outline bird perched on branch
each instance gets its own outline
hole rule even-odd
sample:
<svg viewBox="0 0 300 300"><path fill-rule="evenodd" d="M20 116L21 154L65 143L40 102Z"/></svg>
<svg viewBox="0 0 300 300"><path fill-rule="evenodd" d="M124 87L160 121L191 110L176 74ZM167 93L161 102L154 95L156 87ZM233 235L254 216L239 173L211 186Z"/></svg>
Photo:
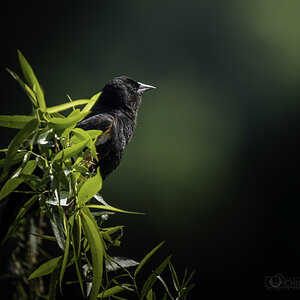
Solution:
<svg viewBox="0 0 300 300"><path fill-rule="evenodd" d="M99 160L100 172L103 179L105 179L119 164L124 150L132 136L136 125L138 111L142 98L143 92L156 88L153 86L141 83L125 76L121 76L113 79L105 85L99 98L92 109L91 113L76 126L78 127L87 130L97 129L103 131L103 132L96 142L96 147Z"/></svg>

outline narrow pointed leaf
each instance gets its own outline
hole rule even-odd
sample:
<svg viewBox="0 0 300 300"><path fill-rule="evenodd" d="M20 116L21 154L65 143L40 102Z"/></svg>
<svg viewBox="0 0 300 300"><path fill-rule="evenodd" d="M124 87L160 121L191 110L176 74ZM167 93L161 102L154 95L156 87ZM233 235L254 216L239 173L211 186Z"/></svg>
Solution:
<svg viewBox="0 0 300 300"><path fill-rule="evenodd" d="M166 283L162 278L160 275L156 275L156 277L162 284L167 293L172 300L174 300L174 298L172 296Z"/></svg>
<svg viewBox="0 0 300 300"><path fill-rule="evenodd" d="M89 113L91 109L94 105L100 96L102 92L98 92L100 93L95 94L90 100L88 104L82 109L82 112L86 112Z"/></svg>
<svg viewBox="0 0 300 300"><path fill-rule="evenodd" d="M30 275L28 279L30 280L36 278L46 275L51 274L56 268L58 264L62 257L63 256L60 256L53 258L46 262L40 266Z"/></svg>
<svg viewBox="0 0 300 300"><path fill-rule="evenodd" d="M157 279L157 275L158 277L163 271L167 265L170 259L171 259L171 255L169 256L168 256L154 272L154 273L149 276L143 286L141 292L142 297L145 297L148 292L153 286Z"/></svg>
<svg viewBox="0 0 300 300"><path fill-rule="evenodd" d="M97 296L98 299L104 299L112 296L125 290L126 290L126 287L131 287L132 285L133 284L129 284L123 283L125 284L115 286L111 288L104 291Z"/></svg>
<svg viewBox="0 0 300 300"><path fill-rule="evenodd" d="M81 187L78 193L78 200L79 204L84 204L100 191L102 187L102 179L101 177L99 167L97 170L97 174L91 178L88 179Z"/></svg>
<svg viewBox="0 0 300 300"><path fill-rule="evenodd" d="M150 289L148 293L147 292L146 300L154 300L155 298L155 294L153 290L154 289Z"/></svg>
<svg viewBox="0 0 300 300"><path fill-rule="evenodd" d="M90 204L92 205L87 205L87 207L91 208L104 210L107 211L120 212L118 213L134 214L142 215L145 213L134 212L123 210L110 206L100 205L96 205Z"/></svg>
<svg viewBox="0 0 300 300"><path fill-rule="evenodd" d="M168 297L167 293L165 293L162 299L163 300L167 300L167 295Z"/></svg>
<svg viewBox="0 0 300 300"><path fill-rule="evenodd" d="M58 245L64 252L65 250L66 244L64 227L63 225L59 211L59 207L55 206L52 206L51 209L52 218L50 221L51 226Z"/></svg>
<svg viewBox="0 0 300 300"><path fill-rule="evenodd" d="M89 140L85 140L77 144L75 144L65 149L64 149L57 153L53 160L54 161L64 161L72 157L81 151L89 142Z"/></svg>
<svg viewBox="0 0 300 300"><path fill-rule="evenodd" d="M55 129L59 129L61 130L66 128L72 125L75 125L85 117L88 113L82 112L81 112L74 115L71 115L65 118L59 117L55 117L48 119L48 122L51 127Z"/></svg>
<svg viewBox="0 0 300 300"><path fill-rule="evenodd" d="M1 200L7 196L17 188L23 181L22 179L18 178L10 178L4 185L1 190L0 193L0 200Z"/></svg>
<svg viewBox="0 0 300 300"><path fill-rule="evenodd" d="M25 92L31 101L35 108L36 106L37 108L37 101L36 96L32 89L26 84L20 78L16 73L7 68L6 69L18 83L22 88Z"/></svg>
<svg viewBox="0 0 300 300"><path fill-rule="evenodd" d="M193 271L189 276L187 280L185 280L187 281L183 283L185 287L186 286L187 286L194 275L195 273L195 271Z"/></svg>
<svg viewBox="0 0 300 300"><path fill-rule="evenodd" d="M66 236L66 240L65 249L62 262L62 265L59 278L59 282L60 290L62 291L61 287L62 283L62 281L66 268L68 260L69 255L70 241L70 234L72 234L72 229L74 221L74 215L73 215L70 217L69 224L67 224Z"/></svg>
<svg viewBox="0 0 300 300"><path fill-rule="evenodd" d="M137 275L143 267L145 264L151 257L154 253L158 251L160 247L164 244L165 241L164 241L159 244L143 258L136 270L135 269L134 277L138 276Z"/></svg>
<svg viewBox="0 0 300 300"><path fill-rule="evenodd" d="M16 189L20 184L24 182L24 179L19 177L19 176L23 174L27 175L31 174L34 170L36 166L36 162L32 160L26 163L22 169L22 167L18 169L10 179L5 183L0 192L0 201Z"/></svg>
<svg viewBox="0 0 300 300"><path fill-rule="evenodd" d="M193 284L191 285L185 289L183 291L180 296L181 296L180 299L187 299L185 298L188 293L194 288L195 284Z"/></svg>
<svg viewBox="0 0 300 300"><path fill-rule="evenodd" d="M20 115L0 115L0 126L5 127L12 128L21 129L30 121L36 118L32 116Z"/></svg>
<svg viewBox="0 0 300 300"><path fill-rule="evenodd" d="M177 274L173 265L171 262L168 263L171 274L173 282L173 284L177 292L180 288L180 285Z"/></svg>
<svg viewBox="0 0 300 300"><path fill-rule="evenodd" d="M5 237L1 243L3 245L5 242L10 236L14 231L21 220L28 215L28 211L30 211L30 208L35 204L38 199L39 195L35 195L29 199L22 207L18 213L18 214L13 223L9 228L7 232Z"/></svg>
<svg viewBox="0 0 300 300"><path fill-rule="evenodd" d="M99 292L102 281L103 271L103 255L102 248L103 250L102 242L98 233L98 229L91 220L88 216L82 213L82 223L90 248L92 259L93 272L92 287L90 295L90 300L96 299Z"/></svg>
<svg viewBox="0 0 300 300"><path fill-rule="evenodd" d="M23 160L21 159L23 159L26 152L22 152L20 153L16 153L15 157L12 159L11 164L12 165L13 165L21 161ZM2 167L6 164L5 163L6 158L2 159L0 161L0 168L4 168Z"/></svg>
<svg viewBox="0 0 300 300"><path fill-rule="evenodd" d="M51 114L54 113L60 112L66 110L70 108L74 108L75 106L82 105L89 103L90 100L88 99L78 99L80 100L75 100L71 102L69 102L59 105L47 108L46 111L46 112Z"/></svg>
<svg viewBox="0 0 300 300"><path fill-rule="evenodd" d="M36 128L38 125L38 120L36 119L32 119L34 120L29 121L16 135L10 144L8 148L8 150L3 170L3 173L5 173L11 165L17 152L17 151L25 140L25 139L29 137Z"/></svg>
<svg viewBox="0 0 300 300"><path fill-rule="evenodd" d="M22 70L26 81L30 88L35 92L39 107L43 112L46 108L44 94L34 73L31 67L28 62L19 50L18 49L18 54L21 67Z"/></svg>
<svg viewBox="0 0 300 300"><path fill-rule="evenodd" d="M80 286L83 297L85 295L84 291L82 275L82 267L80 254L81 252L81 218L79 214L78 213L75 217L73 229L73 234L71 234L71 238L73 247L74 259L76 271Z"/></svg>

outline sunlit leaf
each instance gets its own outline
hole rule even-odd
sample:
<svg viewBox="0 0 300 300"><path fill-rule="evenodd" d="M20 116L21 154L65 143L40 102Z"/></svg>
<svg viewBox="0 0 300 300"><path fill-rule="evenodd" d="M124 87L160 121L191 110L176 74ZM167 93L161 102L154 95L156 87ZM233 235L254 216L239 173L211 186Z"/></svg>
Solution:
<svg viewBox="0 0 300 300"><path fill-rule="evenodd" d="M66 128L72 125L75 125L85 117L88 113L89 112L81 112L74 115L69 116L65 118L57 117L55 117L48 119L48 122L51 127L55 129L59 129L61 130Z"/></svg>
<svg viewBox="0 0 300 300"><path fill-rule="evenodd" d="M54 138L54 133L53 129L48 129L50 128L46 127L36 133L31 140L31 144L34 145L34 144L38 144L44 147L52 147L54 144L53 140Z"/></svg>
<svg viewBox="0 0 300 300"><path fill-rule="evenodd" d="M83 105L89 103L90 100L88 99L78 99L80 100L75 100L71 102L66 103L59 105L47 108L46 111L46 112L51 114L54 113L60 112L79 105Z"/></svg>
<svg viewBox="0 0 300 300"><path fill-rule="evenodd" d="M101 177L99 167L97 170L97 174L91 178L90 178L86 181L84 183L81 187L78 193L78 200L79 204L84 204L98 193L102 187L102 179Z"/></svg>
<svg viewBox="0 0 300 300"><path fill-rule="evenodd" d="M95 94L90 100L88 104L82 109L82 112L86 112L89 113L91 109L94 105L100 96L102 92L98 92L100 93Z"/></svg>
<svg viewBox="0 0 300 300"><path fill-rule="evenodd" d="M102 242L99 235L97 227L95 225L88 216L82 213L82 223L90 248L92 258L93 272L92 287L91 291L90 298L92 300L96 299L99 292L102 281L103 271L103 261Z"/></svg>
<svg viewBox="0 0 300 300"><path fill-rule="evenodd" d="M46 275L51 274L56 268L58 264L62 257L63 256L60 256L53 258L46 262L40 266L30 275L28 279L30 280L36 278Z"/></svg>
<svg viewBox="0 0 300 300"><path fill-rule="evenodd" d="M20 78L16 73L12 71L7 68L6 69L19 84L23 89L33 104L35 108L36 106L37 108L37 101L36 96L32 89L26 84Z"/></svg>
<svg viewBox="0 0 300 300"><path fill-rule="evenodd" d="M59 161L66 160L74 156L82 150L89 142L89 140L85 140L77 144L75 144L65 149L64 149L57 153L53 160L54 161Z"/></svg>
<svg viewBox="0 0 300 300"><path fill-rule="evenodd" d="M38 104L38 105L42 111L44 111L46 107L44 96L44 94L34 73L31 67L28 62L19 50L18 49L18 54L21 67L22 70L26 81L30 88L35 92Z"/></svg>
<svg viewBox="0 0 300 300"><path fill-rule="evenodd" d="M36 118L32 116L20 115L0 115L0 126L4 127L20 129L24 127L28 122Z"/></svg>
<svg viewBox="0 0 300 300"><path fill-rule="evenodd" d="M145 213L143 213L128 211L120 209L110 206L101 205L97 205L91 204L92 205L87 205L87 207L96 209L100 209L108 211L117 212L121 213L132 214L142 215Z"/></svg>

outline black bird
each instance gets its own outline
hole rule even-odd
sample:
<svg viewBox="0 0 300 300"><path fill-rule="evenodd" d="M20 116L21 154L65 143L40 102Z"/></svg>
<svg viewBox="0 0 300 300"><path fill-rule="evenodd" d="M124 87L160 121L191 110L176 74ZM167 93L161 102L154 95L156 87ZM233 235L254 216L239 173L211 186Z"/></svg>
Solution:
<svg viewBox="0 0 300 300"><path fill-rule="evenodd" d="M138 110L141 103L142 95L145 91L156 88L153 86L141 83L125 76L121 76L115 78L108 82L102 90L102 93L92 109L91 113L76 126L78 127L87 130L95 129L104 131L103 132L96 142L96 148L99 160L100 172L103 179L104 179L119 165L124 149L132 137L137 121Z"/></svg>

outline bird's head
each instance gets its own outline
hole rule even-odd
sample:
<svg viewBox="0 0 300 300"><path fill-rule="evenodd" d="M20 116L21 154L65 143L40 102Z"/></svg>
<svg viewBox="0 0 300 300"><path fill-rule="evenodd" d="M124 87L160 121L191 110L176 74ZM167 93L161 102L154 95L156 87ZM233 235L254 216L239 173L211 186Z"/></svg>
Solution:
<svg viewBox="0 0 300 300"><path fill-rule="evenodd" d="M156 88L153 86L149 85L138 82L128 77L124 76L120 76L113 79L106 84L102 91L100 99L99 104L107 106L113 109L117 109L121 108L126 109L130 111L137 112L139 106L141 102L141 97L144 92Z"/></svg>

